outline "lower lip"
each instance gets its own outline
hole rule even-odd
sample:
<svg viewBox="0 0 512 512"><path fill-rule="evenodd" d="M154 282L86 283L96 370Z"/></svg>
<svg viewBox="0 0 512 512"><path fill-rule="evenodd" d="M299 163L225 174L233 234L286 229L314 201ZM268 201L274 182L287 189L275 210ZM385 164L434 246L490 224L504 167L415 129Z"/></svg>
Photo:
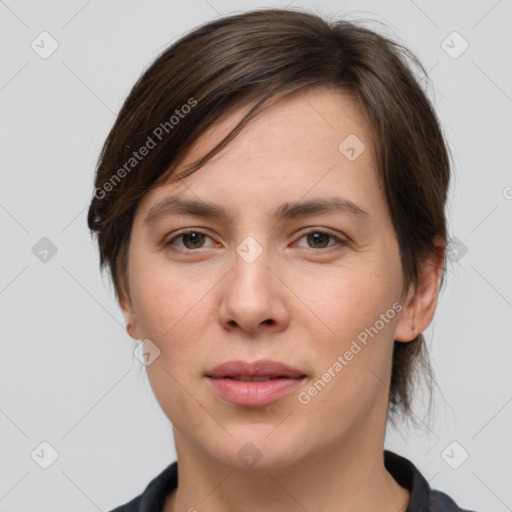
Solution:
<svg viewBox="0 0 512 512"><path fill-rule="evenodd" d="M303 382L305 378L286 378L270 380L261 382L243 381L239 381L227 378L215 378L207 377L216 392L224 399L236 405L254 407L268 405L289 394L296 390Z"/></svg>

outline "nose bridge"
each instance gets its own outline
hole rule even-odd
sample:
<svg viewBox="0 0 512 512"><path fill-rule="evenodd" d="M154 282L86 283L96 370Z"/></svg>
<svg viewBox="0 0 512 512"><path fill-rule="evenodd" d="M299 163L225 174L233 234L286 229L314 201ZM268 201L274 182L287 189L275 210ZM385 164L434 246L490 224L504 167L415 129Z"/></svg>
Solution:
<svg viewBox="0 0 512 512"><path fill-rule="evenodd" d="M254 296L258 294L258 300L268 300L268 296L271 292L270 288L271 284L269 280L270 272L268 268L271 258L269 246L262 235L258 236L258 240L254 235L246 235L236 247L233 264L234 270L232 286L240 285L241 291L244 290ZM243 300L243 297L238 298Z"/></svg>
<svg viewBox="0 0 512 512"><path fill-rule="evenodd" d="M282 295L275 277L269 268L271 266L272 256L268 241L269 237L246 235L236 247L233 257L233 266L227 286L224 290L220 312L221 320L226 326L235 323L245 330L253 331L262 323L272 323L283 327L287 314Z"/></svg>
<svg viewBox="0 0 512 512"><path fill-rule="evenodd" d="M236 248L236 252L241 259L248 265L251 265L259 259L268 260L268 252L269 254L268 244L266 241L262 240L263 236L258 236L259 241L252 235L246 235ZM264 252L266 253L265 257L261 258L261 257ZM261 244L266 244L266 248Z"/></svg>

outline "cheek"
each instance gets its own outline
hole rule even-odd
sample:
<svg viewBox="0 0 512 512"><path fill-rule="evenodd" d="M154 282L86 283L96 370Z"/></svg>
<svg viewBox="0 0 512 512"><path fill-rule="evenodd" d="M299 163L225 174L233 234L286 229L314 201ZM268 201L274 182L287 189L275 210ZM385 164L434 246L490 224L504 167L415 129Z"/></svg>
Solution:
<svg viewBox="0 0 512 512"><path fill-rule="evenodd" d="M211 285L197 275L193 277L188 275L184 276L174 270L171 275L169 266L140 261L140 265L134 262L132 276L132 291L134 304L136 311L140 335L164 344L170 339L177 340L190 339L190 329L195 329L201 326L196 322L190 321L193 315L197 321L199 311L204 307L203 301L207 299L206 294ZM185 329L188 334L184 338L180 335Z"/></svg>
<svg viewBox="0 0 512 512"><path fill-rule="evenodd" d="M184 275L175 271L170 275L168 268L163 267L143 265L138 268L134 265L134 277L133 298L137 314L137 322L141 338L148 339L157 346L160 351L159 357L150 365L146 367L149 379L154 392L165 411L170 410L179 410L186 405L188 395L179 384L190 387L190 382L199 377L202 368L199 362L204 358L205 338L211 330L212 318L212 306L211 302L213 295L207 292L212 291L215 281L210 282L205 274L196 272L195 275Z"/></svg>
<svg viewBox="0 0 512 512"><path fill-rule="evenodd" d="M392 282L391 268L387 275L379 271L379 267L367 264L358 269L336 269L330 277L325 275L319 280L309 277L298 280L302 293L309 293L306 303L311 312L307 316L309 323L306 328L317 355L316 379L320 379L317 405L324 401L328 401L337 412L342 411L349 407L364 407L383 391L384 384L388 379L392 358L394 325L396 321L399 304L395 303L396 283Z"/></svg>
<svg viewBox="0 0 512 512"><path fill-rule="evenodd" d="M381 272L377 265L363 264L358 267L354 266L332 269L327 272L319 272L313 275L297 275L293 277L294 287L298 297L303 298L308 310L309 327L312 333L314 328L318 330L318 338L325 340L326 345L332 345L335 340L342 346L375 324L382 314L386 315L396 299L397 284L389 277L391 270L387 275ZM392 328L391 321L395 314L392 310L387 316L384 327L379 321L378 329L387 333Z"/></svg>
<svg viewBox="0 0 512 512"><path fill-rule="evenodd" d="M160 353L153 363L146 367L149 382L158 403L173 425L179 430L188 429L200 431L205 428L209 419L193 397L197 395L196 387L199 382L201 368L198 362L204 349L204 338L212 317L205 312L208 307L208 288L203 280L202 286L187 279L162 279L162 274L155 269L151 272L140 273L133 300L136 304L140 335L150 339L159 349Z"/></svg>

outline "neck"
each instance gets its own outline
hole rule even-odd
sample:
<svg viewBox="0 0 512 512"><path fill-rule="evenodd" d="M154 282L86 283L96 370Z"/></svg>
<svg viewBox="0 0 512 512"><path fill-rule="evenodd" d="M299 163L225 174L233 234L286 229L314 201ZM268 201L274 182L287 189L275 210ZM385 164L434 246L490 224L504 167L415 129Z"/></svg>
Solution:
<svg viewBox="0 0 512 512"><path fill-rule="evenodd" d="M385 468L383 454L384 437L376 439L374 429L367 432L360 428L357 432L349 433L336 445L325 445L321 450L285 465L267 468L256 465L249 469L240 469L223 463L209 454L199 450L181 431L174 431L178 463L178 489L166 500L164 512L191 511L206 509L211 512L261 511L278 512L285 510L314 510L320 512L351 512L363 510L375 510L395 512L405 512L411 493L399 485Z"/></svg>

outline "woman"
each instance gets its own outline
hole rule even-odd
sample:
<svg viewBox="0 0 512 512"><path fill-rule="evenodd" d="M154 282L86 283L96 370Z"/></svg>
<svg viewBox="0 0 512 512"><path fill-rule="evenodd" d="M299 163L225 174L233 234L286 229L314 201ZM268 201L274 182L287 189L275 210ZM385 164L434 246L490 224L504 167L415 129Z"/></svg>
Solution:
<svg viewBox="0 0 512 512"><path fill-rule="evenodd" d="M327 22L316 15L294 10L267 9L221 18L197 28L165 50L138 80L125 102L103 148L88 216L89 228L98 235L101 265L110 271L131 338L143 341L143 359L154 394L173 426L177 458L140 494L116 512L155 511L299 510L462 511L450 497L432 489L410 461L383 449L387 420L410 412L412 372L417 365L427 365L422 333L432 321L444 272L447 237L445 207L450 175L449 155L437 117L408 65L407 57L425 72L411 52L375 32L346 21Z"/></svg>

